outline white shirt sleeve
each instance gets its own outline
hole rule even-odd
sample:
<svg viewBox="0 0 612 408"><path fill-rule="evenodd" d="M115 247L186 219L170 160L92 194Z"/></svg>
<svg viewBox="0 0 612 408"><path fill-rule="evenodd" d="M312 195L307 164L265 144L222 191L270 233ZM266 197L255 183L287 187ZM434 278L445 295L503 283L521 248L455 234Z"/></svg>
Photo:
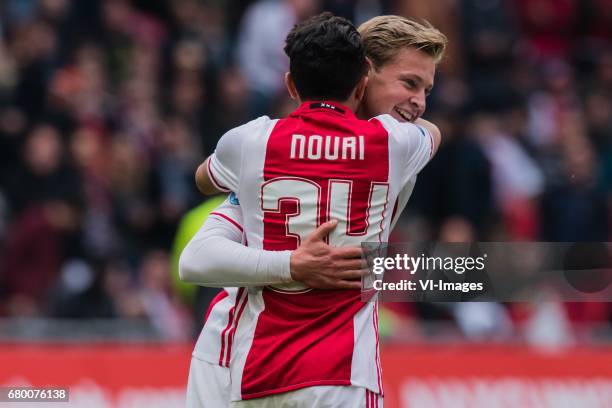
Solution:
<svg viewBox="0 0 612 408"><path fill-rule="evenodd" d="M403 153L405 158L403 170L402 185L404 185L417 175L433 156L434 143L433 138L427 129L421 126L408 122L400 122L389 115L385 114L376 117L383 125L389 133L390 138L394 143L394 148L399 148Z"/></svg>
<svg viewBox="0 0 612 408"><path fill-rule="evenodd" d="M239 182L241 175L244 145L247 138L254 135L256 136L261 132L262 126L269 124L270 120L267 116L263 116L246 124L230 130L222 136L218 143L214 153L210 158L207 164L207 168L210 179L217 189L228 192L230 191L239 192Z"/></svg>
<svg viewBox="0 0 612 408"><path fill-rule="evenodd" d="M210 179L217 189L227 192L232 191L238 191L239 185L242 143L241 133L237 128L229 131L221 137L217 145L215 151L208 161L207 168Z"/></svg>
<svg viewBox="0 0 612 408"><path fill-rule="evenodd" d="M227 200L213 212L184 249L179 260L179 274L182 281L206 286L217 287L240 286L261 286L285 283L291 282L290 265L290 259L291 251L268 251L250 248L243 245L242 216L240 207Z"/></svg>

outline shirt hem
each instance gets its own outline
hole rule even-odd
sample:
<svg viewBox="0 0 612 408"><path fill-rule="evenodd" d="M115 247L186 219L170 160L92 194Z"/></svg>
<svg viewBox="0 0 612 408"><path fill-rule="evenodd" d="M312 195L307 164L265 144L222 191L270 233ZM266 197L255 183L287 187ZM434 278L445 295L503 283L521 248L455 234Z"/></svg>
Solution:
<svg viewBox="0 0 612 408"><path fill-rule="evenodd" d="M316 381L311 381L282 387L264 391L254 392L246 394L242 393L242 400L246 400L259 398L288 392L308 387L315 386L349 386L353 385L350 381L344 380L318 380Z"/></svg>

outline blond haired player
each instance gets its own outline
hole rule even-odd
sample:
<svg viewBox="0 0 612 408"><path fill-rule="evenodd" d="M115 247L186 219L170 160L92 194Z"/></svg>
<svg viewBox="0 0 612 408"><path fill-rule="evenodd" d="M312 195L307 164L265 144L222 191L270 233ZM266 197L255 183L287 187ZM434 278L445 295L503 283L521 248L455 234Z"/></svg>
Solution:
<svg viewBox="0 0 612 408"><path fill-rule="evenodd" d="M248 248L239 244L242 238L242 213L237 199L233 196L214 212L186 249L181 259L182 278L188 281L213 286L228 286L212 304L206 322L194 351L190 373L187 400L189 407L207 406L216 407L229 406L229 364L233 337L246 300L247 289L229 286L271 285L286 282L297 281L311 287L326 288L346 288L357 275L345 280L336 273L344 260L332 251L337 250L326 245L322 238L336 226L329 222L322 225L294 251L272 252ZM436 66L442 58L447 41L445 36L432 27L399 16L381 16L370 20L359 27L367 55L371 62L369 80L364 99L358 111L360 117L365 118L387 112L400 121L417 121L426 108L426 97L432 88ZM404 187L393 210L394 222L409 198L415 179L413 178ZM367 392L364 407L382 406L381 388ZM285 394L293 394L299 399L302 389ZM205 169L201 167L198 172L198 184ZM245 406L258 400L240 402ZM265 398L273 402L276 396Z"/></svg>

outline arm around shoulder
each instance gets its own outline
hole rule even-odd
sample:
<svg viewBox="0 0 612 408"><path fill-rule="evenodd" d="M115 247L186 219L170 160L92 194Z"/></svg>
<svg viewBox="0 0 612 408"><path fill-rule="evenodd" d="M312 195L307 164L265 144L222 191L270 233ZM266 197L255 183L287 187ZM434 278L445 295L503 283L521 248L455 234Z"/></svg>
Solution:
<svg viewBox="0 0 612 408"><path fill-rule="evenodd" d="M438 127L434 124L428 121L421 118L419 118L413 123L424 128L428 131L432 138L432 154L431 156L435 155L440 145L441 141L441 133Z"/></svg>
<svg viewBox="0 0 612 408"><path fill-rule="evenodd" d="M266 251L249 248L241 244L242 234L234 225L224 219L220 219L213 216L208 219L184 249L179 260L179 276L185 282L214 287L241 286L259 286L291 282L290 267L290 251Z"/></svg>

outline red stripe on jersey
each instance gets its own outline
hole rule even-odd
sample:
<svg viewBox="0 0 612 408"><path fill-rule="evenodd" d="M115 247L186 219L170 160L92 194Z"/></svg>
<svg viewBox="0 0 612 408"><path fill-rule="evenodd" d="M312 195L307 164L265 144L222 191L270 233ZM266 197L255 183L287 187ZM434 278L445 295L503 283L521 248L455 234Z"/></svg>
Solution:
<svg viewBox="0 0 612 408"><path fill-rule="evenodd" d="M221 213L215 212L211 212L210 215L213 215L221 217L233 224L236 228L238 228L241 233L243 232L243 229L241 225L237 222L226 215Z"/></svg>
<svg viewBox="0 0 612 408"><path fill-rule="evenodd" d="M226 341L225 340L226 334L233 324L235 308L239 301L245 288L240 288L237 293L234 305L229 311L228 319L228 323L226 327L221 334L221 347L219 359L219 365L222 366L224 365L224 361L226 345Z"/></svg>
<svg viewBox="0 0 612 408"><path fill-rule="evenodd" d="M369 399L369 391L370 390L366 389L366 408L370 408Z"/></svg>
<svg viewBox="0 0 612 408"><path fill-rule="evenodd" d="M364 305L360 300L361 295L359 291L322 290L289 295L264 288L262 292L265 308L259 315L252 345L247 357L243 372L242 383L242 399L249 399L282 392L287 390L319 385L350 385L352 357L354 345L353 320L354 316Z"/></svg>
<svg viewBox="0 0 612 408"><path fill-rule="evenodd" d="M219 183L217 179L216 179L212 170L211 163L211 159L210 157L207 161L207 168L210 179L214 186L219 190L225 192L229 192L230 190L226 187Z"/></svg>
<svg viewBox="0 0 612 408"><path fill-rule="evenodd" d="M238 309L238 313L233 325L228 334L228 344L225 363L225 367L229 367L232 347L234 336L236 329L246 305L248 300L248 293L246 290L243 298Z"/></svg>
<svg viewBox="0 0 612 408"><path fill-rule="evenodd" d="M221 301L229 295L227 291L223 290L222 290L213 298L209 305L205 314L204 323L206 323L211 312L215 305Z"/></svg>

